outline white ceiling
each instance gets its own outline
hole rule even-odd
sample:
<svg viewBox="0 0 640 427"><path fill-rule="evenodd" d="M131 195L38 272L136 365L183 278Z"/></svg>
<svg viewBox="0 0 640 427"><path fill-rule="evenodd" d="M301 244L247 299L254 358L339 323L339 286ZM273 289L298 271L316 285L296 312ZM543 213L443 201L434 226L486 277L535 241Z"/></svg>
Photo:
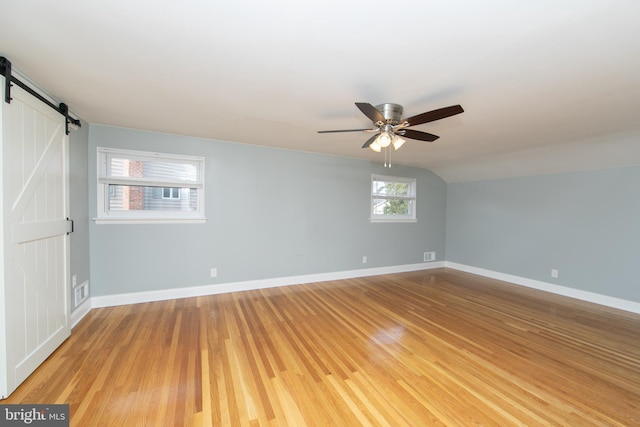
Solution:
<svg viewBox="0 0 640 427"><path fill-rule="evenodd" d="M452 104L462 104L465 113L413 128L441 136L435 143L411 141L392 155L392 163L429 168L449 182L593 169L640 164L640 0L453 0L449 1L417 0L287 0L255 1L153 0L65 1L0 0L0 55L7 57L18 71L71 107L72 111L88 122L383 161L384 156L361 148L369 133L316 134L316 130L365 128L371 124L353 102L403 104L406 117Z"/></svg>

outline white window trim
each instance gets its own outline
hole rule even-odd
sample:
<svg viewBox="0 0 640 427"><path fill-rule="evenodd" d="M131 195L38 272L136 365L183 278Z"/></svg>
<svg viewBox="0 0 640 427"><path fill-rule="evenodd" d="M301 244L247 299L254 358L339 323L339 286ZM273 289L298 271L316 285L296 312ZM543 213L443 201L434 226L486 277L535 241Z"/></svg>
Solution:
<svg viewBox="0 0 640 427"><path fill-rule="evenodd" d="M128 224L173 223L205 223L207 219L204 215L205 197L204 185L205 161L204 157L140 151L121 149L97 147L97 217L93 219L96 224ZM107 206L109 184L150 186L149 185L164 187L196 188L198 192L198 210L193 212L165 211L108 211ZM184 181L176 180L161 180L150 178L111 177L107 175L107 159L110 154L116 154L139 160L152 159L161 159L169 161L197 163L199 167L199 176L197 182L189 182L186 186Z"/></svg>
<svg viewBox="0 0 640 427"><path fill-rule="evenodd" d="M370 223L417 223L417 180L414 178L389 176L385 175L373 174L371 175L370 194L371 192L370 208ZM392 200L405 199L413 201L413 208L411 216L406 215L402 216L396 215L374 215L374 201L381 198L387 198ZM373 185L374 181L402 182L411 184L412 195L408 196L387 196L375 194L373 192Z"/></svg>

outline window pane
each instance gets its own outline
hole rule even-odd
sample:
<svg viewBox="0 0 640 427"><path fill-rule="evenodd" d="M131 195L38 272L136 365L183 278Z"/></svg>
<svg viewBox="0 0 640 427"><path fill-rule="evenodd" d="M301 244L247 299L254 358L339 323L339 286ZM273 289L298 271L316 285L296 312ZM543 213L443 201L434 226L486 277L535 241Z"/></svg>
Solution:
<svg viewBox="0 0 640 427"><path fill-rule="evenodd" d="M374 202L373 213L375 215L404 215L402 216L412 215L413 200L376 199L374 198L373 204Z"/></svg>
<svg viewBox="0 0 640 427"><path fill-rule="evenodd" d="M198 165L187 162L174 162L170 161L146 159L142 160L129 159L120 157L110 157L109 162L109 175L113 177L138 177L177 180L187 182L198 182Z"/></svg>
<svg viewBox="0 0 640 427"><path fill-rule="evenodd" d="M197 189L193 188L165 188L144 186L109 185L108 209L116 211L167 211L196 212L198 207L197 198ZM165 193L169 197L162 197Z"/></svg>
<svg viewBox="0 0 640 427"><path fill-rule="evenodd" d="M381 195L402 196L407 196L411 194L411 187L410 183L401 182L381 181L373 181L374 188L372 193Z"/></svg>

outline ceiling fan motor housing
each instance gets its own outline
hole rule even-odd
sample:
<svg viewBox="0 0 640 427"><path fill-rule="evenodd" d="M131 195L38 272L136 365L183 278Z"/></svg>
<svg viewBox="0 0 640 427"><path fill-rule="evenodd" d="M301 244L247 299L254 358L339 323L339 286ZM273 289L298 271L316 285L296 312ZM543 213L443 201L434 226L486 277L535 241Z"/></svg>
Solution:
<svg viewBox="0 0 640 427"><path fill-rule="evenodd" d="M403 111L403 107L401 105L392 103L385 103L376 106L375 108L380 111L383 116L388 123L394 125L400 123Z"/></svg>

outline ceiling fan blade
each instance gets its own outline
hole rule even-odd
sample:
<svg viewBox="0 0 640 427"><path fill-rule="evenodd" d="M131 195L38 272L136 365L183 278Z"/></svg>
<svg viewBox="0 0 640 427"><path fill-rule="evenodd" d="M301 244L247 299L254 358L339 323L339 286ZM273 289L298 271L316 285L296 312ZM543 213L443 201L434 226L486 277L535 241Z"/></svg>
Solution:
<svg viewBox="0 0 640 427"><path fill-rule="evenodd" d="M382 113L378 110L372 105L368 103L360 103L356 102L355 104L360 110L364 114L374 123L380 122L384 123L386 121Z"/></svg>
<svg viewBox="0 0 640 427"><path fill-rule="evenodd" d="M372 131L376 131L379 129L347 129L343 130L327 130L317 131L317 133L330 133L349 132L363 132Z"/></svg>
<svg viewBox="0 0 640 427"><path fill-rule="evenodd" d="M438 139L439 136L432 134L420 131L409 129L404 129L404 133L401 136L408 138L413 139L424 141L432 142Z"/></svg>
<svg viewBox="0 0 640 427"><path fill-rule="evenodd" d="M407 122L410 126L414 126L433 121L438 120L458 114L464 112L463 108L459 105L452 106L446 107L427 112L408 118L403 121Z"/></svg>
<svg viewBox="0 0 640 427"><path fill-rule="evenodd" d="M378 136L378 133L367 140L362 147L363 148L368 148L374 141Z"/></svg>
<svg viewBox="0 0 640 427"><path fill-rule="evenodd" d="M347 132L371 132L379 130L377 129L337 129L333 130L319 130L318 133L328 133Z"/></svg>

